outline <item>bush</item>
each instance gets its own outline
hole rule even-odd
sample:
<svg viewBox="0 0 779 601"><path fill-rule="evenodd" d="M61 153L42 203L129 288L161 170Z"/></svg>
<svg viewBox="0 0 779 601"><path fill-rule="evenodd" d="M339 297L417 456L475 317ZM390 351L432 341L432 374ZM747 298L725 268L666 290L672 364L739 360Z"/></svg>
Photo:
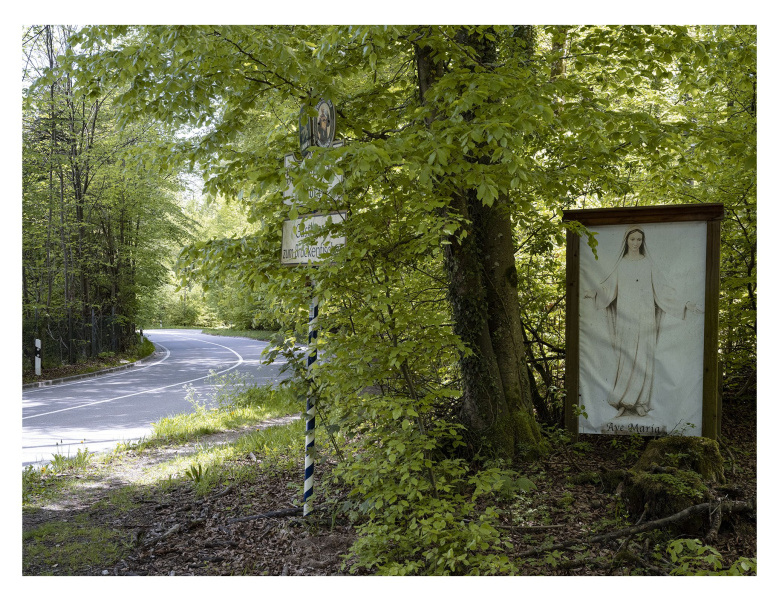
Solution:
<svg viewBox="0 0 779 601"><path fill-rule="evenodd" d="M514 568L502 551L511 546L495 526L498 517L497 510L488 502L503 489L511 487L516 473L496 467L488 467L475 471L462 459L445 457L440 451L441 445L451 449L462 446L461 427L441 420L423 427L413 401L403 398L373 397L365 406L364 421L359 435L343 455L347 458L335 469L336 477L352 488L347 508L355 520L364 520L357 527L360 537L351 550L352 572L361 567L377 570L379 574L396 575L428 574L437 575L513 573Z"/></svg>

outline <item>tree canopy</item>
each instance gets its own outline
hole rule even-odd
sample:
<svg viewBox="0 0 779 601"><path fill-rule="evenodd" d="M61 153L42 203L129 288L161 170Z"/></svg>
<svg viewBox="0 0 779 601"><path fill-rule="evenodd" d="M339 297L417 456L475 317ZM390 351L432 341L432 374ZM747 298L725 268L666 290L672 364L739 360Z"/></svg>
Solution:
<svg viewBox="0 0 779 601"><path fill-rule="evenodd" d="M89 353L123 350L135 341L132 327L138 313L140 297L157 288L170 268L165 259L170 256L174 246L186 242L189 225L176 200L178 173L148 172L136 163L137 155L171 138L159 125L147 120L118 128L113 103L116 90L107 86L94 95L84 80L61 64L74 53L70 36L76 31L71 27L35 26L26 29L23 45L26 57L23 141L23 285L24 347L31 347L33 336L44 340L46 362L70 361Z"/></svg>

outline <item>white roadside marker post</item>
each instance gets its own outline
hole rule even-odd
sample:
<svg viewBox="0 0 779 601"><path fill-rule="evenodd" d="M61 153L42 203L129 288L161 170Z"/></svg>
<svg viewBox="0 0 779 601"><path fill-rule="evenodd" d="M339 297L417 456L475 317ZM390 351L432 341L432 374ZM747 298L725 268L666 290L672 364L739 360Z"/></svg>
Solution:
<svg viewBox="0 0 779 601"><path fill-rule="evenodd" d="M35 375L40 377L41 373L41 339L35 339L35 353L34 357L35 363Z"/></svg>

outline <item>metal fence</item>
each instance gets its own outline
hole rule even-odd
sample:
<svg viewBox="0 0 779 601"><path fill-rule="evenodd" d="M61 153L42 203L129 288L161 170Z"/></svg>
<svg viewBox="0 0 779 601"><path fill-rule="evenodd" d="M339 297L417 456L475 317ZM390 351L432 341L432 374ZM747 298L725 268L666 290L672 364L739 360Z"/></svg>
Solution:
<svg viewBox="0 0 779 601"><path fill-rule="evenodd" d="M92 310L89 320L84 320L82 316L74 316L62 318L41 317L23 320L22 329L22 350L24 359L31 365L34 354L34 342L36 338L41 340L43 367L53 366L63 363L72 363L82 358L95 357L104 352L121 352L126 350L133 339L135 327L124 317L113 312L106 314L98 310Z"/></svg>

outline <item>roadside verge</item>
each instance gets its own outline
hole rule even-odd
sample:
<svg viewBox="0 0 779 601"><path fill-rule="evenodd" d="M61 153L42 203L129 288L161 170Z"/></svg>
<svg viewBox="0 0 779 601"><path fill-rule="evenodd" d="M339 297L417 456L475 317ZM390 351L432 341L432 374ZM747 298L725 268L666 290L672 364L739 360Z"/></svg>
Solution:
<svg viewBox="0 0 779 601"><path fill-rule="evenodd" d="M85 379L113 372L124 370L144 364L158 358L161 351L158 351L155 345L155 351L146 357L137 361L114 367L76 375L25 384L22 385L22 390L44 387L77 380Z"/></svg>

